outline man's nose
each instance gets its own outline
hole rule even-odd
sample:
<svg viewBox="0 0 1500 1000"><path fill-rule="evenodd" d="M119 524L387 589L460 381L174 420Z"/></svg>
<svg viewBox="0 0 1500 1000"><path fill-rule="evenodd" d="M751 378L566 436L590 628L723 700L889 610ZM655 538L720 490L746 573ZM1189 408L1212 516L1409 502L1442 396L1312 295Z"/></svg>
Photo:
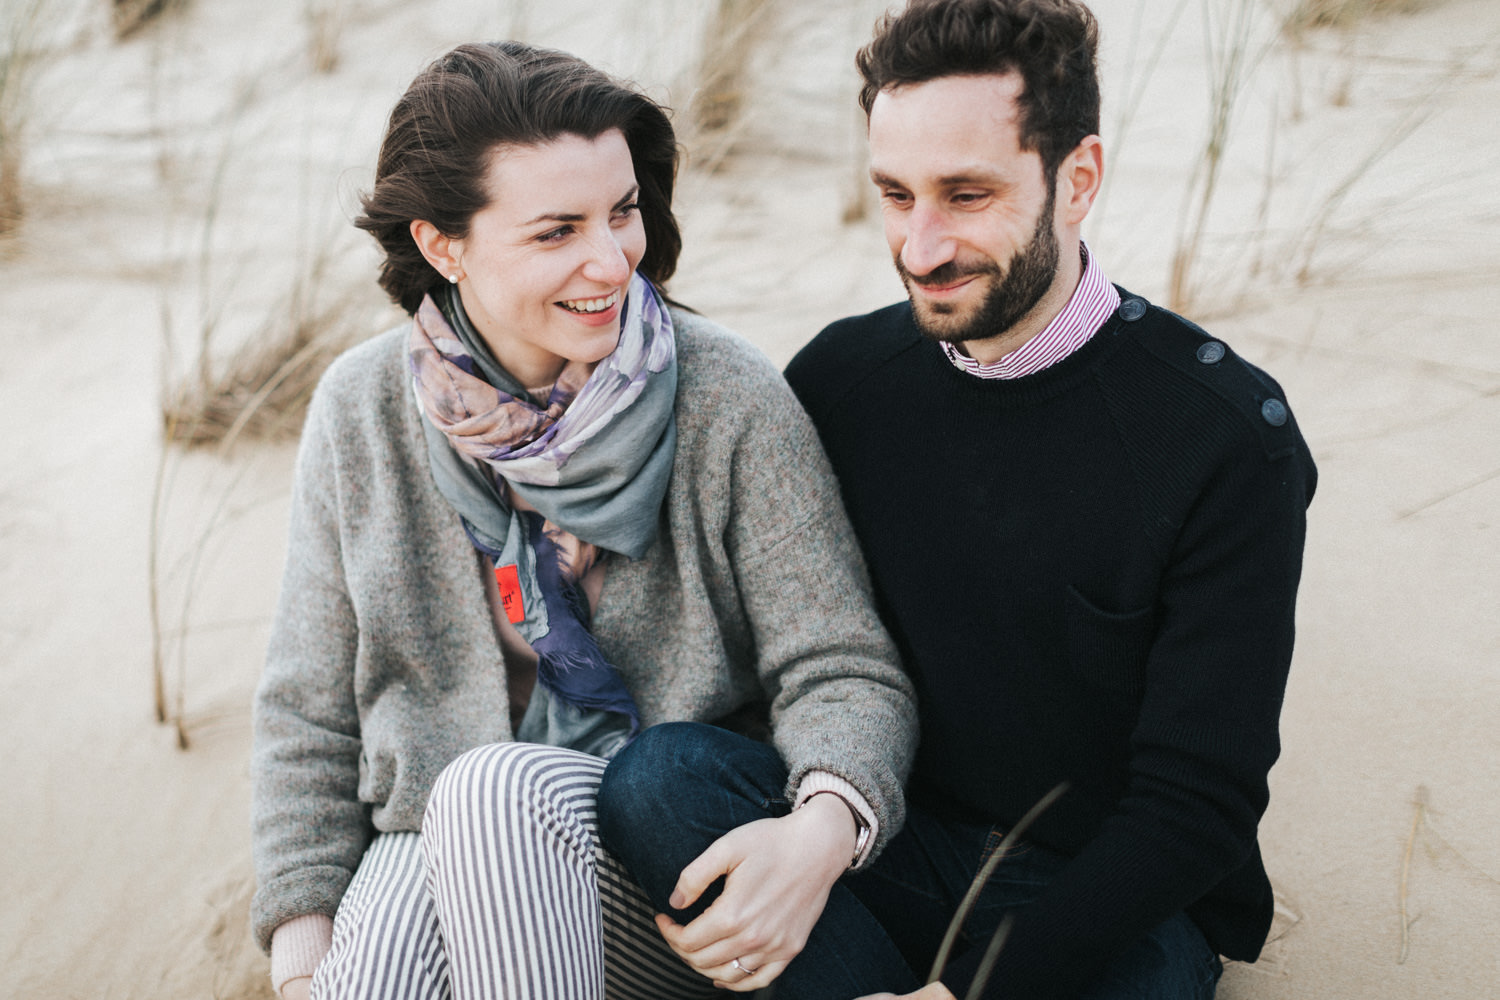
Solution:
<svg viewBox="0 0 1500 1000"><path fill-rule="evenodd" d="M900 252L902 263L910 273L921 277L954 259L957 245L945 215L931 208L918 205L908 215L904 242Z"/></svg>

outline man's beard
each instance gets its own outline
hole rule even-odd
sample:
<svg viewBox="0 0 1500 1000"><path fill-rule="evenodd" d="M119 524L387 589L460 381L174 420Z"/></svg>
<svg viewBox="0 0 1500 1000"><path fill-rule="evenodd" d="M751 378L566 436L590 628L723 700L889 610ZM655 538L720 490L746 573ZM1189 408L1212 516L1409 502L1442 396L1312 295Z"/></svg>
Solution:
<svg viewBox="0 0 1500 1000"><path fill-rule="evenodd" d="M1003 275L997 262L988 259L979 264L962 266L956 261L949 261L920 278L910 274L897 254L894 262L912 301L915 321L920 331L929 338L954 343L996 336L1012 328L1032 310L1051 287L1057 275L1060 251L1053 225L1055 184L1049 191L1030 241L1014 254ZM970 276L988 276L989 289L983 300L967 318L960 315L960 304L923 302L913 291L913 285L949 285Z"/></svg>

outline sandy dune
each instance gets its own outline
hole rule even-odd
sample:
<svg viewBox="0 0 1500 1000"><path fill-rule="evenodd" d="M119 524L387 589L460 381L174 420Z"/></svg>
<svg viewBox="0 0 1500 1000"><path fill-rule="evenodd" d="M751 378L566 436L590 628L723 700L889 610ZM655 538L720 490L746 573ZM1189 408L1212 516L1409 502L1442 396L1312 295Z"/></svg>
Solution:
<svg viewBox="0 0 1500 1000"><path fill-rule="evenodd" d="M709 5L685 0L487 4L322 0L343 17L333 73L310 70L302 5L197 2L129 42L113 43L101 4L48 0L47 55L37 77L27 162L27 221L0 264L0 747L9 806L0 811L0 995L52 998L245 997L267 994L265 961L248 941L248 712L280 569L292 445L240 445L227 454L162 452L159 399L193 363L206 316L217 357L289 314L298 276L323 267L300 287L352 329L373 333L393 318L369 279L373 255L345 220L370 170L386 110L417 68L456 42L520 31L638 78L659 97L686 107ZM1321 467L1301 602L1301 627L1263 845L1286 909L1263 961L1228 972L1220 996L1238 998L1423 998L1491 996L1500 980L1500 537L1500 197L1491 175L1500 151L1500 12L1488 0L1446 0L1419 14L1286 40L1262 6L1247 27L1250 62L1196 264L1190 314L1282 380ZM687 248L674 293L784 360L827 320L899 297L875 216L843 222L860 197L859 131L850 57L879 3L778 4L746 40L745 119L729 145L702 146L680 189ZM1105 38L1107 190L1086 234L1114 280L1166 302L1171 261L1205 140L1212 66L1196 1L1097 0ZM170 705L181 707L190 750L152 719L152 551ZM159 467L166 478L153 542L153 493ZM1221 18L1241 0L1211 0Z"/></svg>

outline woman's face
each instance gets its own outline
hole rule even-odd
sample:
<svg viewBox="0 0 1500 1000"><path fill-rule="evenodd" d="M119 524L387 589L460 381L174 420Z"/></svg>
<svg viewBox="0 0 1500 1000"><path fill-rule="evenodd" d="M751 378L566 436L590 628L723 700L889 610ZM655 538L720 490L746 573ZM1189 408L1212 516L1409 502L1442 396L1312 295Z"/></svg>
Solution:
<svg viewBox="0 0 1500 1000"><path fill-rule="evenodd" d="M502 146L493 153L484 180L491 202L473 217L467 239L449 241L449 253L458 265L460 295L469 317L501 365L529 389L550 385L568 361L597 362L613 352L619 337L621 311L628 284L645 251L646 239L637 203L638 187L625 135L616 128L591 139L568 134L537 146Z"/></svg>

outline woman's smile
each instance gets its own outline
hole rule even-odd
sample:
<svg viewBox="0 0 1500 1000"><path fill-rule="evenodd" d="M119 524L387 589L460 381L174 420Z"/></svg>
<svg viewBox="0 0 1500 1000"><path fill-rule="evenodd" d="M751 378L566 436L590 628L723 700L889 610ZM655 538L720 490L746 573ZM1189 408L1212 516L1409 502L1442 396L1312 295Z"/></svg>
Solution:
<svg viewBox="0 0 1500 1000"><path fill-rule="evenodd" d="M618 315L618 307L622 298L622 291L618 289L603 297L560 301L556 304L565 310L589 321L602 322L613 321Z"/></svg>

